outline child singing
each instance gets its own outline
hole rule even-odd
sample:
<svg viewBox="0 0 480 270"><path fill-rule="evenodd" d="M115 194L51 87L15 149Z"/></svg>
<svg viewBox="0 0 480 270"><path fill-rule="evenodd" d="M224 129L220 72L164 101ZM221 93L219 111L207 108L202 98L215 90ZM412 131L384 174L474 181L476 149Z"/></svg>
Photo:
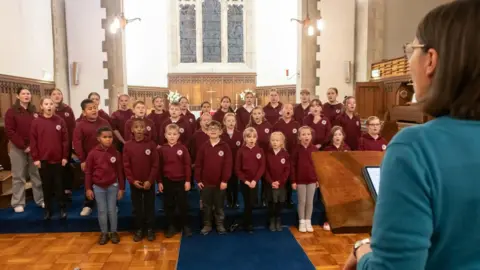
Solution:
<svg viewBox="0 0 480 270"><path fill-rule="evenodd" d="M385 151L387 147L388 142L380 135L381 125L379 118L375 116L370 116L366 121L367 128L367 132L360 137L358 151Z"/></svg>
<svg viewBox="0 0 480 270"><path fill-rule="evenodd" d="M322 150L327 151L339 151L343 152L350 151L350 149L348 145L344 142L345 136L345 134L342 127L338 126L334 126L331 131L331 143Z"/></svg>
<svg viewBox="0 0 480 270"><path fill-rule="evenodd" d="M117 143L117 149L121 152L123 151L123 147L125 143L125 123L135 115L132 110L128 108L128 105L130 97L126 94L123 94L118 97L118 110L112 113L111 118L112 127Z"/></svg>
<svg viewBox="0 0 480 270"><path fill-rule="evenodd" d="M64 167L67 163L67 159L70 152L69 149L70 144L66 124L64 120L55 114L55 106L52 100L48 97L44 97L40 101L41 114L32 121L30 132L30 152L35 166L39 168L40 177L41 177L45 208L44 211L44 220L50 220L52 212L52 198L54 194L60 207L60 218L64 220L67 216L66 210L65 195L63 181L63 175Z"/></svg>
<svg viewBox="0 0 480 270"><path fill-rule="evenodd" d="M267 152L266 161L266 168L265 179L268 184L266 186L266 195L268 204L269 226L270 231L282 231L281 218L281 212L286 196L286 191L285 186L290 173L290 166L289 155L285 148L285 136L280 132L272 132L270 139L271 149Z"/></svg>
<svg viewBox="0 0 480 270"><path fill-rule="evenodd" d="M226 96L224 96L223 98L222 96L220 103L220 107L215 113L213 116L213 120L220 122L218 123L223 123L223 120L226 113L230 112L234 112L232 108L231 107L231 101L230 97Z"/></svg>
<svg viewBox="0 0 480 270"><path fill-rule="evenodd" d="M252 214L253 206L255 203L257 195L257 184L265 172L265 160L264 151L257 144L257 132L254 128L250 127L243 132L244 144L238 151L236 159L235 170L236 174L241 182L241 189L245 204L244 213L244 228L248 233L253 233L253 225Z"/></svg>
<svg viewBox="0 0 480 270"><path fill-rule="evenodd" d="M343 104L337 101L338 93L338 89L334 87L332 87L327 90L327 100L328 101L323 104L323 115L329 119L332 124L341 113L343 108Z"/></svg>
<svg viewBox="0 0 480 270"><path fill-rule="evenodd" d="M146 118L152 121L154 124L156 128L156 133L158 137L157 139L157 143L162 144L163 140L163 133L161 133L161 128L163 124L170 116L168 112L164 109L165 105L164 102L164 98L160 96L157 96L153 98L153 107L154 107L152 111Z"/></svg>
<svg viewBox="0 0 480 270"><path fill-rule="evenodd" d="M85 175L85 181L86 197L91 200L95 199L98 209L98 220L101 231L98 244L103 245L110 240L115 244L120 243L120 238L117 232L117 200L120 200L123 196L125 188L125 180L121 155L112 145L113 139L113 133L110 127L100 127L97 132L97 136L99 143L88 155L86 162ZM108 222L110 222L110 230L108 230Z"/></svg>
<svg viewBox="0 0 480 270"><path fill-rule="evenodd" d="M250 121L250 116L252 111L255 107L254 105L254 101L255 97L253 92L246 92L245 95L245 104L241 107L236 110L237 129L241 132L243 133L243 132L248 125Z"/></svg>
<svg viewBox="0 0 480 270"><path fill-rule="evenodd" d="M151 140L157 144L159 144L157 134L157 128L155 127L155 123L151 120L145 117L146 115L146 109L144 101L136 101L133 106L134 117L128 120L125 124L125 134L124 138L126 142L132 139L132 127L134 119L139 119L144 120L145 126L145 137L149 140Z"/></svg>
<svg viewBox="0 0 480 270"><path fill-rule="evenodd" d="M200 116L196 121L196 129L194 130L198 130L201 129L200 120L201 122L201 115L205 114L206 113L212 115L211 109L211 105L210 102L206 101L202 101L200 108L201 106Z"/></svg>
<svg viewBox="0 0 480 270"><path fill-rule="evenodd" d="M330 135L331 125L330 121L325 117L321 115L322 109L322 105L319 99L315 99L311 101L311 113L304 120L304 125L308 126L312 129L313 133L312 144L319 150L328 143Z"/></svg>
<svg viewBox="0 0 480 270"><path fill-rule="evenodd" d="M233 163L232 170L232 174L228 182L227 191L227 207L232 208L239 208L238 201L238 178L235 173L234 168L235 168L236 156L239 149L243 143L243 137L241 132L236 129L236 118L234 113L226 113L223 121L224 127L224 131L221 136L221 139L229 145L232 152Z"/></svg>
<svg viewBox="0 0 480 270"><path fill-rule="evenodd" d="M154 208L155 204L155 191L154 184L158 174L158 165L159 167L158 153L156 150L156 143L148 139L145 134L146 125L144 119L135 118L132 122L131 131L133 135L132 139L125 144L123 155L123 162L126 177L130 184L135 226L136 231L133 238L135 242L141 241L144 236L144 230L146 230L147 240L152 241L156 239L154 230L155 212Z"/></svg>
<svg viewBox="0 0 480 270"><path fill-rule="evenodd" d="M356 102L355 98L350 96L345 99L344 111L337 117L334 123L342 127L345 132L346 136L345 140L347 144L353 151L358 150L358 142L360 138L361 134L361 129L360 118L356 110Z"/></svg>
<svg viewBox="0 0 480 270"><path fill-rule="evenodd" d="M192 118L186 117L182 117L181 114L180 104L175 102L169 103L169 110L170 118L166 119L160 129L161 134L164 134L165 127L170 124L175 124L179 126L180 138L180 142L185 145L187 145L193 133L190 129L191 125L188 121ZM160 138L162 143L166 143L166 138Z"/></svg>

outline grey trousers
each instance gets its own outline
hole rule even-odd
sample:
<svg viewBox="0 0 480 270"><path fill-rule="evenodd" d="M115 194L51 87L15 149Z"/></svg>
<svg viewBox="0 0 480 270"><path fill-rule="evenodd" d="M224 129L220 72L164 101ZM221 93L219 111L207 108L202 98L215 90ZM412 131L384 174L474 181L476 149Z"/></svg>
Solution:
<svg viewBox="0 0 480 270"><path fill-rule="evenodd" d="M43 202L43 196L41 179L39 173L38 169L33 163L31 155L18 148L11 143L10 144L9 156L11 161L12 183L12 192L11 205L12 207L21 206L25 206L25 187L27 175L28 173L32 186L32 190L35 202L37 205L41 205Z"/></svg>
<svg viewBox="0 0 480 270"><path fill-rule="evenodd" d="M316 183L312 183L314 184L310 184L306 185L304 184L299 184L297 185L298 207L298 215L300 220L306 219L307 220L311 220L313 209L313 202L316 189Z"/></svg>

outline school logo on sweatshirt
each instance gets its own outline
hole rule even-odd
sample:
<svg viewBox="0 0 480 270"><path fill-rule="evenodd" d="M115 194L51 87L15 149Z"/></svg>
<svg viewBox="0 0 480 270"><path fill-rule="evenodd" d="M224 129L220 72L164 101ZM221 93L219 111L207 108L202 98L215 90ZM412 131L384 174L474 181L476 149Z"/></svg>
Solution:
<svg viewBox="0 0 480 270"><path fill-rule="evenodd" d="M151 150L150 149L146 149L145 152L146 155L150 155L151 154Z"/></svg>
<svg viewBox="0 0 480 270"><path fill-rule="evenodd" d="M338 108L336 111L337 114L341 112L340 111Z"/></svg>
<svg viewBox="0 0 480 270"><path fill-rule="evenodd" d="M67 112L65 112L64 115L65 117L69 117L71 115Z"/></svg>
<svg viewBox="0 0 480 270"><path fill-rule="evenodd" d="M224 152L220 150L218 153L218 154L220 157L224 156Z"/></svg>
<svg viewBox="0 0 480 270"><path fill-rule="evenodd" d="M177 153L177 155L181 156L183 153L183 151L182 150L178 150Z"/></svg>
<svg viewBox="0 0 480 270"><path fill-rule="evenodd" d="M281 164L285 164L286 161L285 158L283 158L280 160Z"/></svg>
<svg viewBox="0 0 480 270"><path fill-rule="evenodd" d="M359 126L359 121L356 121L356 125Z"/></svg>
<svg viewBox="0 0 480 270"><path fill-rule="evenodd" d="M111 163L115 163L116 162L116 158L115 157L111 157L110 159Z"/></svg>
<svg viewBox="0 0 480 270"><path fill-rule="evenodd" d="M296 134L298 130L295 128L292 130L293 134Z"/></svg>
<svg viewBox="0 0 480 270"><path fill-rule="evenodd" d="M33 116L34 118L38 118L38 114L36 113L34 113Z"/></svg>
<svg viewBox="0 0 480 270"><path fill-rule="evenodd" d="M268 134L270 130L267 128L263 131L266 131L264 132Z"/></svg>
<svg viewBox="0 0 480 270"><path fill-rule="evenodd" d="M259 152L256 156L257 159L260 159L261 158L261 154Z"/></svg>
<svg viewBox="0 0 480 270"><path fill-rule="evenodd" d="M146 126L147 131L151 132L149 131L151 131L151 127L150 126Z"/></svg>
<svg viewBox="0 0 480 270"><path fill-rule="evenodd" d="M321 124L322 122L322 125L326 125L326 120L322 120Z"/></svg>
<svg viewBox="0 0 480 270"><path fill-rule="evenodd" d="M236 146L240 146L241 144L240 140L239 142L238 140L236 143Z"/></svg>
<svg viewBox="0 0 480 270"><path fill-rule="evenodd" d="M61 126L60 125L56 125L56 130L60 131L61 130Z"/></svg>
<svg viewBox="0 0 480 270"><path fill-rule="evenodd" d="M180 128L179 131L180 133L184 133L184 129L182 128Z"/></svg>
<svg viewBox="0 0 480 270"><path fill-rule="evenodd" d="M386 150L387 147L384 143L382 146L382 150Z"/></svg>
<svg viewBox="0 0 480 270"><path fill-rule="evenodd" d="M193 120L191 117L189 120L192 124Z"/></svg>

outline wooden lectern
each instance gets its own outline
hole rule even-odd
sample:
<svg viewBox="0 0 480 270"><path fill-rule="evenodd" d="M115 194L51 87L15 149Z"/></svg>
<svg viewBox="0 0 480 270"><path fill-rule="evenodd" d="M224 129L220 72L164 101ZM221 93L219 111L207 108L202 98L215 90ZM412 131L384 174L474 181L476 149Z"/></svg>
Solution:
<svg viewBox="0 0 480 270"><path fill-rule="evenodd" d="M384 152L364 151L353 151L351 152L316 152L312 154L315 169L323 199L327 218L333 233L370 233L371 231L374 208L374 203L363 178L362 169L365 166L380 166Z"/></svg>

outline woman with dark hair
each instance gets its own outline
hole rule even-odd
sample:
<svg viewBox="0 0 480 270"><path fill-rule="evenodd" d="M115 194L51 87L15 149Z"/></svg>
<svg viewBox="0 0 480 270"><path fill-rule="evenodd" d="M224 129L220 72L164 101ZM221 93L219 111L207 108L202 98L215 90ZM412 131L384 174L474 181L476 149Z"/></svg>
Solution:
<svg viewBox="0 0 480 270"><path fill-rule="evenodd" d="M38 169L34 164L30 152L30 129L32 121L38 116L35 106L31 102L31 94L28 88L24 87L19 87L16 92L16 100L13 106L7 110L5 117L5 128L7 136L9 140L9 155L11 163L12 181L12 193L11 204L16 213L24 212L25 203L25 190L26 176L29 176L32 187L35 203L43 208L44 204L41 180Z"/></svg>
<svg viewBox="0 0 480 270"><path fill-rule="evenodd" d="M424 112L437 119L424 124L402 129L389 144L381 166L381 183L374 216L371 244L368 239L357 241L344 269L397 269L406 270L429 269L480 269L479 220L480 206L480 115L480 39L478 33L480 22L480 0L461 0L442 5L429 12L419 24L414 41L405 46L405 53L408 58L416 97Z"/></svg>

